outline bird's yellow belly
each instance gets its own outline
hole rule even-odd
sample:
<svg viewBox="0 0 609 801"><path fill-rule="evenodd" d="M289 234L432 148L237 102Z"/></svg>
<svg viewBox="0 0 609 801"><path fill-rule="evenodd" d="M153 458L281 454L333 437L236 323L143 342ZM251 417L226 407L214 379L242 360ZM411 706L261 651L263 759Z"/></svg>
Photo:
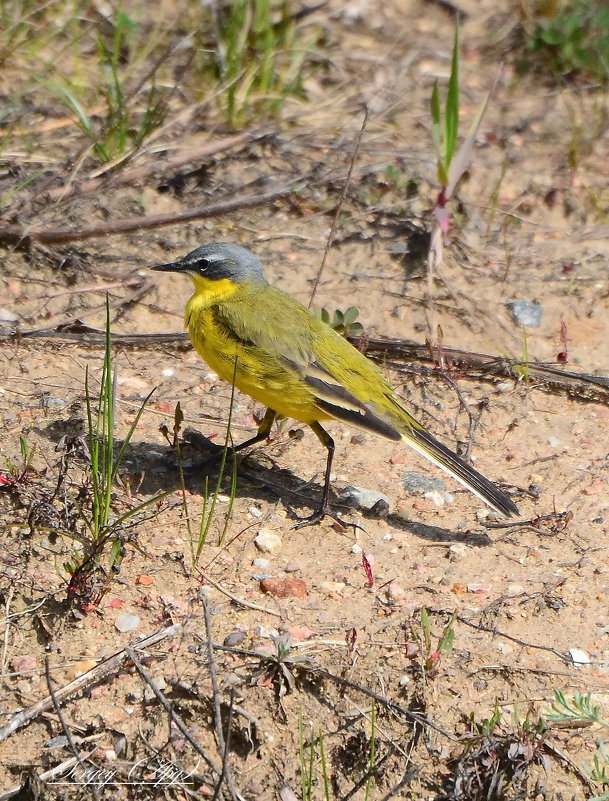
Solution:
<svg viewBox="0 0 609 801"><path fill-rule="evenodd" d="M208 315L197 315L196 325L189 324L190 337L194 347L211 369L230 384L234 383L237 389L280 414L304 423L331 419L331 417L316 407L314 396L299 377L290 373L276 361L257 349L222 336L213 326L213 322Z"/></svg>

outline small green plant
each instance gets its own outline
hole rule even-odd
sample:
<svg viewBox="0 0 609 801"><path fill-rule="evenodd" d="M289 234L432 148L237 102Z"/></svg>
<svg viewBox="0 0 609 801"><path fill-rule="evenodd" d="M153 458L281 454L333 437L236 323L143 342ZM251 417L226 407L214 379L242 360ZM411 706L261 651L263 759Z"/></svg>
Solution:
<svg viewBox="0 0 609 801"><path fill-rule="evenodd" d="M88 454L88 484L81 493L81 516L85 526L85 534L76 537L82 546L72 554L72 558L63 565L69 576L68 599L77 601L86 608L96 605L107 590L108 576L117 571L124 552L124 523L151 504L156 503L174 490L158 494L117 516L112 515L113 487L127 447L153 390L149 394L141 405L120 447L116 448L115 431L114 381L111 346L110 309L108 298L106 304L105 344L99 395L96 406L90 387L88 368L85 375L86 419L86 439ZM104 580L100 579L100 572L104 575Z"/></svg>
<svg viewBox="0 0 609 801"><path fill-rule="evenodd" d="M322 731L316 737L313 733L308 739L305 735L305 727L301 711L299 715L299 751L302 801L316 801L321 798L325 801L331 801L332 796L326 756L325 739ZM357 773L361 772L363 776L357 787L361 787L365 780L363 800L369 801L372 797L377 749L376 705L373 701L369 718L370 728L369 736L362 730L348 740L343 748L335 750L334 759L337 751L349 754L350 762L355 763ZM322 791L315 792L317 780L318 762L323 785Z"/></svg>
<svg viewBox="0 0 609 801"><path fill-rule="evenodd" d="M609 752L608 754L605 742L600 742L597 753L594 754L592 767L587 768L587 772L592 780L604 786L609 786ZM609 797L609 790L601 795L591 798L590 801L608 801Z"/></svg>
<svg viewBox="0 0 609 801"><path fill-rule="evenodd" d="M307 657L293 654L291 636L288 633L272 637L273 649L260 649L261 662L259 667L251 677L251 683L274 687L279 701L286 693L295 691L296 685L295 678L290 667L299 663L304 663L309 661Z"/></svg>
<svg viewBox="0 0 609 801"><path fill-rule="evenodd" d="M476 135L484 114L492 89L481 104L463 143L456 150L459 124L459 32L457 27L455 33L451 63L451 69L444 108L442 111L438 82L435 81L430 100L431 124L432 138L436 155L438 179L441 188L434 207L434 215L441 230L446 232L449 227L449 219L446 208L468 166Z"/></svg>
<svg viewBox="0 0 609 801"><path fill-rule="evenodd" d="M165 112L164 104L156 88L154 76L148 89L143 112L135 112L133 98L127 98L125 79L121 67L125 53L129 50L134 33L138 26L120 6L114 18L112 34L107 39L98 34L97 42L100 72L106 78L99 88L106 106L101 135L93 145L94 154L104 163L124 154L128 150L139 146L148 134L162 122Z"/></svg>
<svg viewBox="0 0 609 801"><path fill-rule="evenodd" d="M583 72L603 81L609 80L609 7L597 0L570 0L554 4L555 8L545 18L539 19L529 28L527 47L545 65L560 76Z"/></svg>
<svg viewBox="0 0 609 801"><path fill-rule="evenodd" d="M368 778L366 784L364 799L368 801L372 788L372 784L374 776L374 768L376 756L376 705L373 701L370 718L370 726L371 730L369 744L368 767Z"/></svg>
<svg viewBox="0 0 609 801"><path fill-rule="evenodd" d="M109 162L132 151L163 121L166 111L164 85L162 68L170 50L164 52L160 38L164 34L162 25L151 26L137 22L120 4L101 22L98 15L92 21L90 7L81 0L74 0L68 13L56 14L58 3L52 2L40 6L35 13L23 7L23 20L10 20L16 29L27 31L29 38L27 42L17 35L15 42L0 28L0 64L9 50L28 80L4 112L9 121L15 118L21 137L29 137L29 128L20 124L24 96L43 97L37 102L47 106L50 97L65 108L77 127L90 143L94 155L100 162ZM159 49L162 56L156 56L151 69L151 54ZM3 4L0 10L0 22L7 5Z"/></svg>
<svg viewBox="0 0 609 801"><path fill-rule="evenodd" d="M331 801L330 783L325 752L324 737L322 731L317 737L311 736L307 745L305 734L305 726L301 711L299 715L298 727L299 733L299 749L302 801L316 801L320 796L314 792L316 773L317 752L318 752L323 784L323 793L321 797L326 801Z"/></svg>
<svg viewBox="0 0 609 801"><path fill-rule="evenodd" d="M556 721L575 721L588 720L609 729L609 722L603 718L600 707L593 702L592 693L583 693L579 691L575 691L571 700L568 700L564 693L560 690L555 689L553 702L550 710L545 713L546 719ZM586 767L586 771L592 780L604 786L609 786L609 754L607 750L606 743L601 741L596 752L593 757L593 763L591 767ZM607 801L609 797L609 790L602 795L595 797L589 801Z"/></svg>
<svg viewBox="0 0 609 801"><path fill-rule="evenodd" d="M431 630L431 623L429 615L425 608L420 608L420 630L411 625L409 640L407 644L407 652L413 657L419 658L426 677L433 678L438 675L442 657L452 651L455 635L454 628L455 612L444 627L435 645Z"/></svg>
<svg viewBox="0 0 609 801"><path fill-rule="evenodd" d="M33 460L35 453L35 447L31 447L24 436L20 435L19 440L21 459L21 464L14 463L8 459L6 469L0 471L0 487L18 484L24 481L31 475L36 475L36 471L33 467Z"/></svg>
<svg viewBox="0 0 609 801"><path fill-rule="evenodd" d="M545 764L543 749L545 726L544 720L529 711L523 721L516 706L511 721L504 721L500 707L496 702L491 716L478 722L472 713L469 720L470 732L461 738L463 751L447 763L452 773L445 779L445 789L449 798L459 797L477 799L533 798L532 786L535 775L531 770L533 765Z"/></svg>
<svg viewBox="0 0 609 801"><path fill-rule="evenodd" d="M353 337L360 336L364 331L364 327L360 322L356 322L359 312L358 307L350 307L344 312L339 310L335 310L332 317L326 309L322 308L318 314L319 319L331 327L338 333L346 337Z"/></svg>
<svg viewBox="0 0 609 801"><path fill-rule="evenodd" d="M604 727L609 728L609 723L602 718L600 707L592 702L592 693L584 694L578 691L575 692L571 701L568 701L563 692L559 690L554 690L554 701L551 706L551 711L546 713L545 716L548 720L558 720L562 721L586 719L599 724Z"/></svg>
<svg viewBox="0 0 609 801"><path fill-rule="evenodd" d="M304 65L313 42L304 43L298 36L289 3L284 0L275 8L270 0L234 0L224 6L219 6L216 15L216 48L218 77L226 84L226 91L222 93L228 122L233 125L241 123L252 105L259 111L264 110L275 112L281 107L287 95L303 95L302 82Z"/></svg>
<svg viewBox="0 0 609 801"><path fill-rule="evenodd" d="M530 375L528 344L527 331L524 325L522 329L523 345L523 349L519 361L513 364L513 370L518 375L520 380L528 382Z"/></svg>

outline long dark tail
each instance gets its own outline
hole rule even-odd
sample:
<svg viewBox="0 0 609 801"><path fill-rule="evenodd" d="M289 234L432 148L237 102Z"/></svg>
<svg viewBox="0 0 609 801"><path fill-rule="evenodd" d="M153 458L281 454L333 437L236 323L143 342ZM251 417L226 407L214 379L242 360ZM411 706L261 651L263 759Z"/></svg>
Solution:
<svg viewBox="0 0 609 801"><path fill-rule="evenodd" d="M403 440L412 448L452 476L460 483L490 507L508 517L521 515L518 508L508 495L470 466L448 448L436 439L426 430L412 427L407 432L402 434Z"/></svg>

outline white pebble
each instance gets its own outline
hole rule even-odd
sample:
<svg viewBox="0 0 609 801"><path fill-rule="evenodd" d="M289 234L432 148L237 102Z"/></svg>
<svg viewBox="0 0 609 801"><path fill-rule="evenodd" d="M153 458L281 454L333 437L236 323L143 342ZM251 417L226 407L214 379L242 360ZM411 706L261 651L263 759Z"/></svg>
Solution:
<svg viewBox="0 0 609 801"><path fill-rule="evenodd" d="M549 436L548 441L549 445L554 448L558 447L559 443L560 442L558 438L554 436Z"/></svg>
<svg viewBox="0 0 609 801"><path fill-rule="evenodd" d="M124 613L115 619L115 626L117 630L124 633L135 630L141 622L139 617L130 613Z"/></svg>
<svg viewBox="0 0 609 801"><path fill-rule="evenodd" d="M260 569L265 570L269 567L270 561L264 558L257 558L252 561L253 566Z"/></svg>
<svg viewBox="0 0 609 801"><path fill-rule="evenodd" d="M162 370L162 375L167 378L172 377L174 374L174 370L171 368L167 368Z"/></svg>
<svg viewBox="0 0 609 801"><path fill-rule="evenodd" d="M351 546L350 552L351 550L351 553L359 555L363 552L363 549L359 544L355 543Z"/></svg>
<svg viewBox="0 0 609 801"><path fill-rule="evenodd" d="M254 540L255 544L262 552L275 553L281 549L282 545L282 540L276 533L262 529L258 533Z"/></svg>
<svg viewBox="0 0 609 801"><path fill-rule="evenodd" d="M574 665L585 665L590 664L590 657L585 651L575 648L569 649L569 653L573 661Z"/></svg>
<svg viewBox="0 0 609 801"><path fill-rule="evenodd" d="M259 625L254 628L254 632L256 636L266 639L270 639L274 637L279 637L279 632L275 629L267 629L264 625Z"/></svg>
<svg viewBox="0 0 609 801"><path fill-rule="evenodd" d="M261 510L254 506L250 506L249 508L248 506L247 512L254 517L259 518L260 518L263 514Z"/></svg>
<svg viewBox="0 0 609 801"><path fill-rule="evenodd" d="M423 497L430 500L437 506L443 506L445 503L445 499L443 496L443 494L435 490L429 491L424 493Z"/></svg>

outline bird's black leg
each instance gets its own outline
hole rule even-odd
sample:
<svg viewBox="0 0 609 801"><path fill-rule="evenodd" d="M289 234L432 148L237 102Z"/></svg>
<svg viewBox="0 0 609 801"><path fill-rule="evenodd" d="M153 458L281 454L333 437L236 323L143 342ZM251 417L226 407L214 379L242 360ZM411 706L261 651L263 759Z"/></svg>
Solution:
<svg viewBox="0 0 609 801"><path fill-rule="evenodd" d="M345 528L349 526L362 529L357 523L343 521L336 513L331 510L329 502L331 469L335 450L335 444L333 439L322 427L317 421L309 424L311 428L328 452L322 497L321 506L310 516L302 519L293 527L297 529L316 524L322 521L324 517L328 516L341 526Z"/></svg>
<svg viewBox="0 0 609 801"><path fill-rule="evenodd" d="M233 447L234 452L237 452L268 438L277 415L275 411L269 408L268 408L258 428L257 434L249 439Z"/></svg>

